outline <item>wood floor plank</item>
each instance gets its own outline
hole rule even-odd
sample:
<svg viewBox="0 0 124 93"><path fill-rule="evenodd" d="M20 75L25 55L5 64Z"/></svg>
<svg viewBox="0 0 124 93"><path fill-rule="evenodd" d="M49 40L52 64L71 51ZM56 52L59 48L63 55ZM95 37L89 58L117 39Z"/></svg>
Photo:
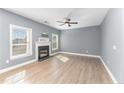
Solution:
<svg viewBox="0 0 124 93"><path fill-rule="evenodd" d="M18 83L33 84L107 84L105 83L109 84L113 83L104 66L100 60L99 58L82 56L79 56L67 54L58 54L42 62L35 62L13 70L7 72L0 75L0 83L7 83L14 84Z"/></svg>

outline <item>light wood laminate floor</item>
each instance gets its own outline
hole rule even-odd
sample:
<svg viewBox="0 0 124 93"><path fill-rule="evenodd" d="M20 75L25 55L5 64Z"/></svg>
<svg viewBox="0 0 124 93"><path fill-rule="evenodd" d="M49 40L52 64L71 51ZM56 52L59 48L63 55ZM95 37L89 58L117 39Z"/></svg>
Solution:
<svg viewBox="0 0 124 93"><path fill-rule="evenodd" d="M112 83L112 81L107 72L104 66L100 60L99 58L91 57L86 57L73 55L65 54L58 54L42 62L35 62L24 66L7 72L0 75L0 83L10 83L14 84L18 83L31 84L89 84L87 83L92 84L94 83L97 84Z"/></svg>

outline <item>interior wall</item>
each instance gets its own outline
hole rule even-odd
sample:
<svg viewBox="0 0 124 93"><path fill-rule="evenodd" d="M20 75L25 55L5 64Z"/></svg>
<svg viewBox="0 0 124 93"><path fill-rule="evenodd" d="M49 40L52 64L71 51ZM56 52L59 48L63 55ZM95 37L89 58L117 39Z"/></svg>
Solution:
<svg viewBox="0 0 124 93"><path fill-rule="evenodd" d="M105 63L108 67L116 79L119 83L124 83L124 55L123 56L124 50L123 50L124 48L123 44L124 42L124 33L123 35L124 31L124 23L123 25L124 19L123 21L124 16L123 13L124 9L110 9L103 22L101 26L102 34L101 32L102 38L101 48L102 52L101 50L101 55Z"/></svg>
<svg viewBox="0 0 124 93"><path fill-rule="evenodd" d="M52 35L50 34L54 33L58 34L60 37L60 45L58 50L57 51L61 50L62 51L76 53L80 53L84 54L88 52L93 55L101 55L106 64L119 83L124 83L124 9L110 9L103 22L100 27L98 26L81 28L77 29L69 30L65 30L61 31L61 32L57 30L44 25L28 19L24 17L11 13L2 9L0 9L0 55L0 69L6 68L11 66L15 65L31 60L35 58L35 42L38 38L40 34L44 32L48 34L50 37L50 41ZM10 60L10 34L9 25L12 24L13 24L22 26L32 28L33 32L32 35L34 36L32 38L33 42L33 47L32 52L33 50L33 55L28 57L18 59L14 60ZM8 59L10 62L8 65L6 62ZM113 47L116 48L118 49L113 49ZM51 52L54 53L55 51Z"/></svg>
<svg viewBox="0 0 124 93"><path fill-rule="evenodd" d="M0 9L0 69L6 68L11 66L19 64L24 62L29 61L33 59L35 59L35 41L37 40L41 33L47 33L49 36L51 41L52 32L53 33L60 35L60 31L57 30L52 28L36 22L28 19L26 18L12 13L4 10L2 9ZM33 53L32 56L30 56L26 57L13 60L10 60L10 30L9 25L11 24L27 27L32 28L33 32L32 30L32 35L33 45L32 43L33 49L32 48ZM8 65L6 62L7 60L10 61ZM56 51L52 51L53 54ZM59 50L60 49L56 50L59 51Z"/></svg>
<svg viewBox="0 0 124 93"><path fill-rule="evenodd" d="M88 54L95 55L100 55L100 49L101 45L100 47L101 37L101 32L99 26L94 26L92 27L79 28L77 29L65 30L61 31L60 42L61 47L60 48L61 51L68 52L76 53L87 54L87 50L88 52Z"/></svg>

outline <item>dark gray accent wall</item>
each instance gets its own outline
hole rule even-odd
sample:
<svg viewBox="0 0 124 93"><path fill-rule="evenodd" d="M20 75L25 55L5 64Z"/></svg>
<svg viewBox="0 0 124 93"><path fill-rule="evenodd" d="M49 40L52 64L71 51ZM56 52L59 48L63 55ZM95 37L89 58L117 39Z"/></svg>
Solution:
<svg viewBox="0 0 124 93"><path fill-rule="evenodd" d="M110 9L103 22L101 26L102 41L101 40L102 44L101 43L102 48L101 55L106 64L116 79L119 83L124 83L124 55L123 56L124 50L123 51L124 47L124 25L123 23L124 19L123 21L124 16L123 13L124 9ZM113 46L116 46L117 48L115 51L113 48Z"/></svg>
<svg viewBox="0 0 124 93"><path fill-rule="evenodd" d="M89 54L96 55L100 55L100 48L101 36L101 32L99 26L95 26L93 27L79 28L80 29L65 30L61 31L60 41L61 49L60 47L61 51L67 52L78 53L80 53L85 54L88 49L89 53Z"/></svg>
<svg viewBox="0 0 124 93"><path fill-rule="evenodd" d="M28 61L29 61L35 58L35 42L38 38L40 34L44 32L48 34L50 37L50 41L51 39L52 33L56 33L56 34L60 35L60 31L57 30L52 28L36 22L28 19L24 17L11 13L2 9L0 9L0 69L1 69L15 65ZM27 27L32 28L33 31L32 32L33 47L32 52L33 50L33 55L28 57L18 59L14 60L10 60L10 32L9 25L11 24ZM9 60L10 62L8 65L6 62L6 60Z"/></svg>

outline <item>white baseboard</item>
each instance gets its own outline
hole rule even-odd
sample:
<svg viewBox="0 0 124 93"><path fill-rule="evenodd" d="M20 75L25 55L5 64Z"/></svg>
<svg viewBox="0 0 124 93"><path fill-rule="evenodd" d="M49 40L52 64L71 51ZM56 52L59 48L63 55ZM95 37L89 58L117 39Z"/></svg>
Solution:
<svg viewBox="0 0 124 93"><path fill-rule="evenodd" d="M3 69L0 70L0 74L1 74L8 71L15 69L19 67L21 67L28 64L32 63L36 61L36 59L33 59L33 60L25 62L26 63L23 63L13 66Z"/></svg>
<svg viewBox="0 0 124 93"><path fill-rule="evenodd" d="M60 51L56 52L49 55L52 56L56 55L60 53Z"/></svg>
<svg viewBox="0 0 124 93"><path fill-rule="evenodd" d="M118 82L113 75L103 60L101 56L100 59L107 71L113 82L113 83L117 84Z"/></svg>
<svg viewBox="0 0 124 93"><path fill-rule="evenodd" d="M117 81L107 66L103 60L101 56L95 55L83 54L76 53L66 52L60 51L59 53L71 54L74 55L85 56L94 57L98 57L100 59L108 73L111 78L113 82L113 83L117 84L118 82Z"/></svg>
<svg viewBox="0 0 124 93"><path fill-rule="evenodd" d="M99 55L95 55L87 54L76 53L68 52L61 51L58 53L62 53L75 55L83 56L96 57L101 57Z"/></svg>
<svg viewBox="0 0 124 93"><path fill-rule="evenodd" d="M53 53L49 56L53 56L60 53L69 54L83 56L96 57L100 58L100 59L107 71L113 82L114 83L118 84L116 83L119 83L117 81L107 66L103 60L102 57L101 57L97 55L81 54L77 53L66 52L62 51L57 51L59 52ZM1 74L8 71L12 70L16 68L21 67L28 64L32 63L36 61L36 59L33 59L33 60L20 64L7 68L0 70L0 74Z"/></svg>
<svg viewBox="0 0 124 93"><path fill-rule="evenodd" d="M23 63L13 66L3 69L0 70L0 74L1 74L8 71L15 69L19 67L22 67L23 66L34 62L38 60L34 59L33 60ZM60 52L55 52L57 53L53 53L49 56L53 56L59 53Z"/></svg>

